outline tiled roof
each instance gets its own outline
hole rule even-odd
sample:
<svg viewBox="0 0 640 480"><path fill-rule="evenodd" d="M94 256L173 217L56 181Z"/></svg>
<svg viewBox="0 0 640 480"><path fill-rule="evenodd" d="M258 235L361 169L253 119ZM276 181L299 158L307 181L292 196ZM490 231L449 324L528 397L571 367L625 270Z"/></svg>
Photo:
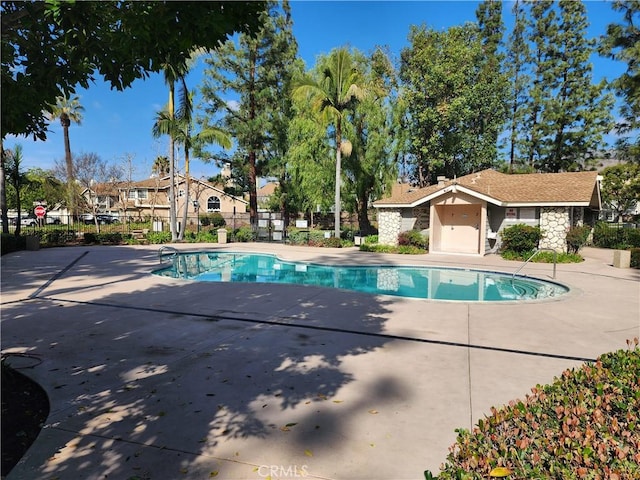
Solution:
<svg viewBox="0 0 640 480"><path fill-rule="evenodd" d="M586 205L597 203L597 171L579 172L516 174L511 175L498 172L489 169L461 177L455 181L449 180L442 185L432 185L424 188L411 190L388 198L375 201L374 206L392 205L403 206L409 206L446 188L456 184L473 194L477 194L494 199L495 203L506 205L516 203L545 204L569 204L582 203Z"/></svg>

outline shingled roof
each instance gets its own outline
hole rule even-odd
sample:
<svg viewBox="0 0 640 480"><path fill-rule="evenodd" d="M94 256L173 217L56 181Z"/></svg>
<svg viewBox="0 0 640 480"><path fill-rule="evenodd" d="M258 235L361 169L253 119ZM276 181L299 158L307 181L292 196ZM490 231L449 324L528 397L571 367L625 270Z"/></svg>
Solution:
<svg viewBox="0 0 640 480"><path fill-rule="evenodd" d="M536 205L551 206L585 206L600 207L600 197L597 177L598 173L594 171L557 173L507 174L488 169L452 180L447 180L442 184L411 190L374 202L374 207L413 207L450 191L455 186L456 190L478 197L500 206Z"/></svg>

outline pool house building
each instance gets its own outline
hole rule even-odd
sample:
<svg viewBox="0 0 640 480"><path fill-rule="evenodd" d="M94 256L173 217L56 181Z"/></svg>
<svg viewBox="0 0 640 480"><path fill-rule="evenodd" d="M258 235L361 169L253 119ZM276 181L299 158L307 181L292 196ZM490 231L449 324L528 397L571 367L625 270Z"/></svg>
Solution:
<svg viewBox="0 0 640 480"><path fill-rule="evenodd" d="M488 169L455 179L438 178L438 184L420 188L403 190L390 197L376 201L373 206L378 210L379 243L397 246L399 234L404 231L417 230L429 235L431 253L484 255L496 251L500 245L500 234L503 229L515 224L539 225L543 233L539 248L550 248L559 252L566 251L566 235L570 227L591 223L597 219L601 204L598 171L521 174L509 175Z"/></svg>

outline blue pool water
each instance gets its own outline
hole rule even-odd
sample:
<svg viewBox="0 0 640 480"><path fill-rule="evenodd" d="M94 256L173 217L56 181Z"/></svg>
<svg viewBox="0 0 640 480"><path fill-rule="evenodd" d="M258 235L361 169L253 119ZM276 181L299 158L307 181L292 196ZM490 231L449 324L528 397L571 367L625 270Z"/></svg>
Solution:
<svg viewBox="0 0 640 480"><path fill-rule="evenodd" d="M336 288L368 293L428 299L458 301L515 301L556 297L568 292L568 288L555 283L487 271L432 267L370 266L333 266L284 261L272 255L262 254L192 252L163 257L167 266L154 271L155 275L205 282L232 282L296 284Z"/></svg>

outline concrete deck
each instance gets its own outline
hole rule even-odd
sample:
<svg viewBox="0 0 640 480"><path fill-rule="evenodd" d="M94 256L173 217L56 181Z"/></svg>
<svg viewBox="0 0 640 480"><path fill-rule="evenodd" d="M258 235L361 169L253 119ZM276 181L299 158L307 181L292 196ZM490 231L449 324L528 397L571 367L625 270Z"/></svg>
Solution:
<svg viewBox="0 0 640 480"><path fill-rule="evenodd" d="M626 348L626 340L640 335L640 271L612 267L613 251L585 249L585 263L558 266L557 280L573 289L562 299L521 303L454 303L371 295L313 287L257 284L193 283L149 275L158 265L157 246L124 246L120 247L72 247L20 252L2 257L2 351L30 353L42 362L22 371L42 385L50 397L51 411L44 430L8 479L251 479L255 478L392 479L420 479L424 469L438 470L456 437L455 428L470 428L495 407L527 394L534 385L549 383L564 370L606 352ZM324 263L446 265L514 272L520 264L496 257L376 255L351 249L321 249L260 244L204 245L177 245L179 249L193 251L216 249L276 253L283 258ZM522 273L549 279L552 266L531 263ZM16 367L31 359L12 358Z"/></svg>

